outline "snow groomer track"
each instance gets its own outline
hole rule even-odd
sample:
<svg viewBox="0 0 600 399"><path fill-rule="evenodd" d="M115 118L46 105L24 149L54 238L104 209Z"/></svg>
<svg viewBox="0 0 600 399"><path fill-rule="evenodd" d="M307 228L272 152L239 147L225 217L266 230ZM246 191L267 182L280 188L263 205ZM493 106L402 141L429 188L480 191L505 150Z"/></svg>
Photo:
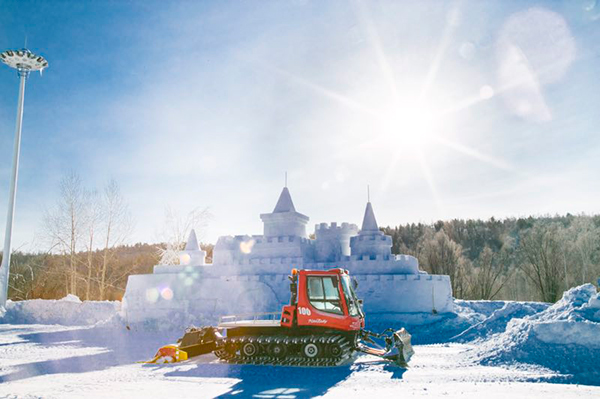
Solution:
<svg viewBox="0 0 600 399"><path fill-rule="evenodd" d="M215 355L226 362L234 364L271 365L288 366L325 367L337 366L348 362L352 357L352 348L348 339L340 335L321 336L312 335L303 337L276 336L266 337L238 337L226 340L225 349L215 350Z"/></svg>

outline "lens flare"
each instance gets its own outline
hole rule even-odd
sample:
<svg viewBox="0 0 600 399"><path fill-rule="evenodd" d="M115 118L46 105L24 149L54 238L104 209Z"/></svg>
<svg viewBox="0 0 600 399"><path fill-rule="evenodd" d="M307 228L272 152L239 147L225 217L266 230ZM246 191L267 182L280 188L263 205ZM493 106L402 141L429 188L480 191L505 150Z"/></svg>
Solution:
<svg viewBox="0 0 600 399"><path fill-rule="evenodd" d="M180 264L183 265L187 265L190 263L191 259L190 255L186 253L179 255L180 260Z"/></svg>
<svg viewBox="0 0 600 399"><path fill-rule="evenodd" d="M242 241L240 244L240 249L242 253L246 254L250 254L255 243L255 239L251 239L247 241Z"/></svg>
<svg viewBox="0 0 600 399"><path fill-rule="evenodd" d="M171 300L173 297L173 291L168 287L167 287L163 289L160 294L163 299L167 300Z"/></svg>
<svg viewBox="0 0 600 399"><path fill-rule="evenodd" d="M146 298L147 302L154 303L158 300L159 296L159 291L155 288L151 288L146 290Z"/></svg>

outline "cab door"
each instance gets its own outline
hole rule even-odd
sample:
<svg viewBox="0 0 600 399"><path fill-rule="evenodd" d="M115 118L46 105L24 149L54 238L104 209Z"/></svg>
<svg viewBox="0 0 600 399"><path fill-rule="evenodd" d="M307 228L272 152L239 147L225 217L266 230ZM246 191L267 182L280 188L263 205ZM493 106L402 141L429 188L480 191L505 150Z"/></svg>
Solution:
<svg viewBox="0 0 600 399"><path fill-rule="evenodd" d="M307 274L300 279L297 314L298 326L305 326L324 327L347 331L353 329L349 325L353 323L348 316L347 308L341 292L340 277L338 274L312 272L311 274Z"/></svg>

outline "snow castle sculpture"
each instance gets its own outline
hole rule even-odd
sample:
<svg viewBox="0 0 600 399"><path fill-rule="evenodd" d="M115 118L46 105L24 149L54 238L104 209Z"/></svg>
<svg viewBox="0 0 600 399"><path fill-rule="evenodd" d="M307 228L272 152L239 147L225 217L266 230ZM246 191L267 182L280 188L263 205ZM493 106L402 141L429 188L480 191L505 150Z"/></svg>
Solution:
<svg viewBox="0 0 600 399"><path fill-rule="evenodd" d="M449 276L428 274L419 270L417 258L407 255L392 255L392 239L379 230L371 202L367 202L361 230L354 224L321 223L315 226L315 239L308 239L306 232L307 216L296 211L289 190L285 186L272 213L260 214L264 227L263 235L221 236L215 244L212 264L205 264L205 252L199 248L195 232L191 232L185 250L180 252L180 265L155 265L153 274L129 276L123 306L128 323L143 322L149 318L193 316L197 319L209 321L226 314L245 312L278 312L282 305L289 302L289 286L287 278L292 268L316 269L345 268L358 280L357 296L365 299L365 310L370 317L419 312L453 312L452 294Z"/></svg>

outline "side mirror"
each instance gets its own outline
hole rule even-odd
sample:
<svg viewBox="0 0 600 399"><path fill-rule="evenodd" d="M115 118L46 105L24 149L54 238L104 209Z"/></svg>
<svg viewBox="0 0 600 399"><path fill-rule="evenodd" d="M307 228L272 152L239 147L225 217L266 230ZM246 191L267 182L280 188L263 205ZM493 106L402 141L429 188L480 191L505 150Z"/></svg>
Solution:
<svg viewBox="0 0 600 399"><path fill-rule="evenodd" d="M359 305L362 306L363 304L363 300L361 299L359 299L357 300Z"/></svg>
<svg viewBox="0 0 600 399"><path fill-rule="evenodd" d="M352 279L353 289L356 290L358 286L358 281L354 278Z"/></svg>

